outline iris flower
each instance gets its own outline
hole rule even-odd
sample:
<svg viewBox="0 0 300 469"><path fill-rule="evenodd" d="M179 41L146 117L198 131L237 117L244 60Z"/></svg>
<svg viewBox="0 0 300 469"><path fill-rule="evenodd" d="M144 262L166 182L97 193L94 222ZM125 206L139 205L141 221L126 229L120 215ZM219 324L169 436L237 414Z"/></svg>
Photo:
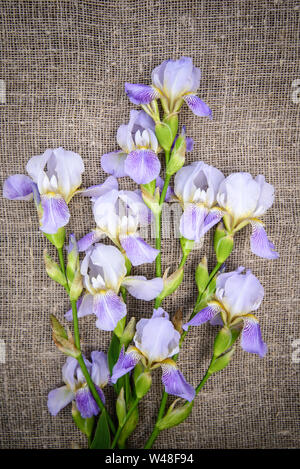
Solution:
<svg viewBox="0 0 300 469"><path fill-rule="evenodd" d="M162 381L165 387L166 392L190 401L194 400L195 391L192 385L188 384L174 361L170 358L179 352L179 346L180 334L169 319L169 315L162 308L154 309L153 316L149 319L141 319L136 326L136 333L133 339L135 346L130 346L125 353L122 348L118 361L113 369L111 381L115 384L119 378L133 369L141 360L147 370L152 370L161 366L162 369Z"/></svg>
<svg viewBox="0 0 300 469"><path fill-rule="evenodd" d="M40 220L40 227L42 231L48 234L54 234L62 227L68 224L70 216L68 204L71 199L81 184L82 180L81 176L84 170L84 164L79 154L59 148L46 150L44 154L32 157L28 162L26 168L29 176L19 174L11 176L5 181L3 189L3 196L11 200L30 200L34 197Z"/></svg>
<svg viewBox="0 0 300 469"><path fill-rule="evenodd" d="M126 288L130 294L136 298L149 301L157 297L163 288L163 280L159 278L148 280L143 276L126 276L127 271L125 263L125 259L121 252L115 247L98 243L94 247L88 249L84 258L81 264L81 273L83 276L83 282L86 292L82 298L78 301L78 317L82 317L91 314L95 314L97 318L96 325L99 329L109 331L114 330L118 322L125 316L127 311L126 306L123 300L119 295L121 285ZM72 320L72 311L67 311L66 316L67 320Z"/></svg>
<svg viewBox="0 0 300 469"><path fill-rule="evenodd" d="M62 369L62 374L65 385L51 391L48 396L48 408L51 415L56 416L60 410L73 401L75 401L77 408L83 418L90 418L94 415L96 416L100 411L98 406L88 387L79 365L76 359L72 357L68 357ZM102 388L108 384L110 377L106 353L97 351L92 351L91 356L92 362L84 358L85 363L95 385L97 391L103 403L105 403L105 397Z"/></svg>
<svg viewBox="0 0 300 469"><path fill-rule="evenodd" d="M264 294L264 290L258 279L248 269L244 275L244 267L240 267L235 271L221 274L217 277L215 298L208 302L207 306L196 314L189 322L183 325L183 329L187 330L189 326L198 326L210 320L212 324L223 324L229 328L242 328L241 341L241 345L244 350L248 352L258 354L261 358L267 353L267 347L262 339L260 327L258 320L252 313L258 309L262 301Z"/></svg>
<svg viewBox="0 0 300 469"><path fill-rule="evenodd" d="M223 219L225 226L229 233L233 234L248 224L252 224L252 235L250 239L251 249L253 253L263 258L274 259L278 258L279 254L275 251L275 247L273 243L269 241L263 224L260 218L272 205L274 200L274 187L265 181L264 175L259 175L254 179L249 173L241 172L232 174L225 179L220 185L217 196L218 204L226 213Z"/></svg>
<svg viewBox="0 0 300 469"><path fill-rule="evenodd" d="M196 116L206 116L211 117L212 113L210 109L196 94L200 84L201 71L194 66L191 58L187 57L183 57L178 60L167 60L153 70L152 75L152 85L137 84L125 83L125 91L132 103L139 105L146 105L155 99L160 99L166 113L170 114L174 112L178 112L184 101Z"/></svg>

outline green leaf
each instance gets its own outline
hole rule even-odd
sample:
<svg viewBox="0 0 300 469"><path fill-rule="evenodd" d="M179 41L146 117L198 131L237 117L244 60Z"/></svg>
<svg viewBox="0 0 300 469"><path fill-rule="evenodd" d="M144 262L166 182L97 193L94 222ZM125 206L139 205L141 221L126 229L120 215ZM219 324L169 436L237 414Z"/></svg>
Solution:
<svg viewBox="0 0 300 469"><path fill-rule="evenodd" d="M94 438L91 444L90 449L109 449L111 445L111 440L109 428L106 415L106 412L102 412L98 420L97 427L96 429Z"/></svg>

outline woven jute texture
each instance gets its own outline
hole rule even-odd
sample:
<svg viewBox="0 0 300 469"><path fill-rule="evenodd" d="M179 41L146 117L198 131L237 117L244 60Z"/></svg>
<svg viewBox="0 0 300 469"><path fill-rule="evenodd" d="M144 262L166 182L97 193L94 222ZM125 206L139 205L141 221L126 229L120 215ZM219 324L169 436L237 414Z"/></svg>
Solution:
<svg viewBox="0 0 300 469"><path fill-rule="evenodd" d="M280 254L280 260L270 261L253 256L249 247L250 230L246 228L237 235L234 251L227 264L227 270L243 265L251 269L265 287L265 297L258 314L269 350L265 359L243 352L239 345L230 366L210 379L198 397L192 414L183 425L161 433L155 444L155 448L299 448L299 345L300 341L297 240L299 225L299 128L297 133L300 106L295 80L300 79L299 56L299 1L287 0L228 0L160 1L156 0L122 1L11 1L1 0L1 103L1 183L11 174L24 173L27 160L32 156L59 146L78 152L85 162L84 186L100 183L106 178L100 166L100 155L116 148L115 132L121 123L127 122L131 106L124 92L124 82L149 83L151 70L165 59L190 56L203 73L199 95L213 109L214 120L198 118L185 108L179 117L195 141L194 152L188 155L188 161L201 160L216 166L227 175L234 171L248 171L254 175L263 174L276 189L276 201L264 218L268 233ZM53 418L47 411L47 395L50 390L61 385L61 368L65 358L55 347L51 338L49 315L54 312L61 320L69 307L65 292L45 275L42 257L43 249L49 245L39 230L34 204L1 199L1 304L0 317L1 361L0 366L1 448L70 448L75 443L84 447L85 439L73 424L69 406ZM178 364L188 380L194 385L200 382L210 359L216 328L204 325L189 332ZM184 282L179 289L163 306L171 314L181 307L186 319L191 312L197 295L194 279L195 267L205 252L209 258L209 267L214 268L211 234L207 234L203 248L192 253L186 267ZM140 406L140 422L129 442L130 447L142 447L153 426L162 390L159 371L156 371L152 390ZM94 349L107 350L110 334L96 329L94 316L80 320L83 352L87 355ZM70 230L80 237L94 227L89 201L78 197L71 202ZM166 235L163 241L162 266L174 269L180 260L179 239L172 240ZM150 317L154 303L139 302L129 298L129 315ZM154 275L154 265L134 269L135 274ZM136 188L128 178L121 180L121 188ZM113 389L106 388L107 401L111 401Z"/></svg>

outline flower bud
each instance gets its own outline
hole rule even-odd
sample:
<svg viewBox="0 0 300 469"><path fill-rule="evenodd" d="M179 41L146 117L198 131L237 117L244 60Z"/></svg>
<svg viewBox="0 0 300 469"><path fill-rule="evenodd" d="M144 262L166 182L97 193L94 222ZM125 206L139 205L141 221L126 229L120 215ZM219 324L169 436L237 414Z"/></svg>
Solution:
<svg viewBox="0 0 300 469"><path fill-rule="evenodd" d="M172 319L172 323L173 323L175 329L181 334L183 331L182 327L183 321L183 314L181 310L179 308L174 315Z"/></svg>
<svg viewBox="0 0 300 469"><path fill-rule="evenodd" d="M124 387L122 387L117 399L116 404L116 413L118 418L119 426L123 426L125 422L126 418L126 404L124 396Z"/></svg>
<svg viewBox="0 0 300 469"><path fill-rule="evenodd" d="M174 139L173 136L172 131L168 124L164 122L160 122L156 124L155 129L155 133L157 138L160 145L163 149L165 151L170 151Z"/></svg>
<svg viewBox="0 0 300 469"><path fill-rule="evenodd" d="M157 424L157 428L161 431L166 429L171 428L183 422L190 414L194 405L194 401L185 403L184 405L176 408L174 408L176 403L178 400L177 398L169 408L166 414L163 418L159 420Z"/></svg>
<svg viewBox="0 0 300 469"><path fill-rule="evenodd" d="M48 254L46 250L44 250L44 259L47 275L53 280L63 286L67 286L67 281L65 276L58 265Z"/></svg>
<svg viewBox="0 0 300 469"><path fill-rule="evenodd" d="M190 252L193 248L195 242L193 240L189 240L184 237L180 237L180 241L181 247L183 254L183 255L187 257Z"/></svg>
<svg viewBox="0 0 300 469"><path fill-rule="evenodd" d="M124 448L125 446L126 441L133 432L135 429L138 423L139 415L138 411L138 407L136 407L123 428L119 438L118 443L119 448ZM133 403L133 401L132 401L128 408L129 412L130 408Z"/></svg>
<svg viewBox="0 0 300 469"><path fill-rule="evenodd" d="M135 334L135 330L136 320L133 316L125 328L123 333L121 337L120 338L120 343L122 347L124 344L125 348L126 348L133 338Z"/></svg>
<svg viewBox="0 0 300 469"><path fill-rule="evenodd" d="M166 297L172 294L178 287L181 283L183 279L184 272L182 266L180 269L178 269L172 274L168 277L167 278L168 268L163 277L163 288L162 292L158 295L157 299L161 301Z"/></svg>
<svg viewBox="0 0 300 469"><path fill-rule="evenodd" d="M203 293L206 289L208 285L209 275L207 267L207 260L206 256L204 256L201 262L196 268L195 277L196 282L199 293Z"/></svg>
<svg viewBox="0 0 300 469"><path fill-rule="evenodd" d="M89 439L91 436L93 431L94 423L94 416L90 418L83 418L78 410L74 401L72 403L72 416L75 423L82 433L83 432Z"/></svg>
<svg viewBox="0 0 300 469"><path fill-rule="evenodd" d="M79 255L76 241L75 237L72 233L70 236L70 243L68 248L67 263L66 271L68 280L70 282L72 282L75 275L75 272L79 270Z"/></svg>
<svg viewBox="0 0 300 469"><path fill-rule="evenodd" d="M214 247L217 259L219 263L222 263L228 258L232 251L234 245L233 236L227 233L222 223L221 224L220 222L215 231L214 240Z"/></svg>
<svg viewBox="0 0 300 469"><path fill-rule="evenodd" d="M144 372L140 374L139 374L137 378L135 380L135 385L136 397L139 399L146 395L150 388L152 383L152 380L150 372Z"/></svg>
<svg viewBox="0 0 300 469"><path fill-rule="evenodd" d="M70 300L77 300L80 296L82 292L83 288L82 277L80 270L77 270L71 284L70 288L69 297L70 295Z"/></svg>
<svg viewBox="0 0 300 469"><path fill-rule="evenodd" d="M223 327L218 333L215 339L214 344L214 357L218 357L228 350L231 344L232 338L231 330L227 327Z"/></svg>
<svg viewBox="0 0 300 469"><path fill-rule="evenodd" d="M210 375L223 369L229 364L232 357L235 351L235 349L233 346L229 351L215 360L214 360L212 364L209 368L208 373Z"/></svg>
<svg viewBox="0 0 300 469"><path fill-rule="evenodd" d="M183 165L185 161L186 145L186 139L184 134L180 134L177 138L169 160L167 164L166 170L166 174L170 176L171 176L177 172Z"/></svg>
<svg viewBox="0 0 300 469"><path fill-rule="evenodd" d="M126 322L126 316L125 316L120 320L118 321L117 325L114 330L114 334L118 337L119 340L121 338L124 331L125 326Z"/></svg>
<svg viewBox="0 0 300 469"><path fill-rule="evenodd" d="M57 232L54 234L50 234L44 233L48 240L58 249L62 248L64 246L65 238L65 228L63 227L61 228L59 228Z"/></svg>
<svg viewBox="0 0 300 469"><path fill-rule="evenodd" d="M143 187L141 188L142 192L142 196L144 201L147 206L155 215L161 213L162 209L162 207L159 202L160 200L160 195L159 188L157 187L153 195Z"/></svg>
<svg viewBox="0 0 300 469"><path fill-rule="evenodd" d="M67 333L63 327L54 315L51 315L50 318L51 322L52 334L53 340L58 349L63 353L74 358L78 358L81 354L80 350L75 347L73 338L70 332Z"/></svg>

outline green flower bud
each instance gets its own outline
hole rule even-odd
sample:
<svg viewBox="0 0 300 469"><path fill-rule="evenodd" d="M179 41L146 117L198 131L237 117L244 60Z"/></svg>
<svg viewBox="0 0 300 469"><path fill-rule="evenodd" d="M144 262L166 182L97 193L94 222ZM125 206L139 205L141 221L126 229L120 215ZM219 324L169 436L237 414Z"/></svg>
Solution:
<svg viewBox="0 0 300 469"><path fill-rule="evenodd" d="M114 330L115 335L120 339L124 331L125 326L126 322L126 316L119 321L118 322L116 328Z"/></svg>
<svg viewBox="0 0 300 469"><path fill-rule="evenodd" d="M44 259L47 275L53 280L63 286L67 286L67 281L65 276L56 262L48 255L47 250L44 250Z"/></svg>
<svg viewBox="0 0 300 469"><path fill-rule="evenodd" d="M219 263L223 263L229 256L231 254L234 244L233 236L227 233L222 223L220 223L217 227L215 231L214 240L214 247L217 259Z"/></svg>
<svg viewBox="0 0 300 469"><path fill-rule="evenodd" d="M64 246L65 238L65 228L63 227L61 228L59 228L57 232L54 234L50 234L44 233L48 240L58 249L62 248Z"/></svg>
<svg viewBox="0 0 300 469"><path fill-rule="evenodd" d="M160 206L160 195L159 188L157 187L153 195L142 187L141 189L142 191L142 196L145 203L152 212L156 215L160 214L162 210L162 206Z"/></svg>
<svg viewBox="0 0 300 469"><path fill-rule="evenodd" d="M50 318L51 322L52 334L53 340L58 349L63 353L74 358L78 358L81 354L80 350L75 347L74 340L69 330L67 333L54 315L51 315Z"/></svg>
<svg viewBox="0 0 300 469"><path fill-rule="evenodd" d="M170 176L171 176L177 172L183 165L185 161L186 146L186 142L185 135L179 135L176 141L166 168L166 174Z"/></svg>
<svg viewBox="0 0 300 469"><path fill-rule="evenodd" d="M124 425L126 418L126 404L124 396L124 387L122 387L117 399L116 404L116 411L118 419L119 425L120 426L122 427Z"/></svg>
<svg viewBox="0 0 300 469"><path fill-rule="evenodd" d="M121 337L120 338L120 343L122 347L124 344L125 348L126 348L133 338L135 334L135 330L136 320L133 316L125 328Z"/></svg>
<svg viewBox="0 0 300 469"><path fill-rule="evenodd" d="M163 121L156 124L155 129L156 136L160 145L164 151L168 152L170 151L178 130L178 114L172 114L166 116Z"/></svg>
<svg viewBox="0 0 300 469"><path fill-rule="evenodd" d="M177 112L173 114L167 115L162 121L168 125L171 131L173 140L171 146L172 146L174 140L178 132L178 116Z"/></svg>
<svg viewBox="0 0 300 469"><path fill-rule="evenodd" d="M201 262L196 268L195 277L196 282L199 293L203 293L206 290L209 278L209 275L207 267L207 260L206 256L204 256Z"/></svg>
<svg viewBox="0 0 300 469"><path fill-rule="evenodd" d="M137 406L127 421L121 433L119 438L118 443L119 448L124 448L125 446L126 441L133 432L135 429L138 423L139 415L138 411L138 407ZM129 411L132 404L133 404L133 399L128 407L127 411Z"/></svg>
<svg viewBox="0 0 300 469"><path fill-rule="evenodd" d="M216 372L220 371L226 367L229 363L235 351L235 349L233 346L229 351L215 360L213 362L208 371L209 375L210 375Z"/></svg>
<svg viewBox="0 0 300 469"><path fill-rule="evenodd" d="M76 406L75 402L73 400L72 405L72 416L75 423L82 433L84 433L89 439L91 436L93 431L94 423L94 417L84 419L81 415Z"/></svg>
<svg viewBox="0 0 300 469"><path fill-rule="evenodd" d="M174 408L176 403L178 400L176 400L169 408L166 414L162 419L157 422L157 428L161 431L178 425L184 421L190 414L194 405L194 401L188 402L182 406Z"/></svg>
<svg viewBox="0 0 300 469"><path fill-rule="evenodd" d="M162 292L158 295L157 299L161 301L166 297L172 294L178 287L181 283L183 279L184 272L182 266L180 269L178 269L172 274L168 277L167 278L168 268L163 277L163 288Z"/></svg>
<svg viewBox="0 0 300 469"><path fill-rule="evenodd" d="M142 372L135 380L135 389L137 398L140 399L144 396L146 395L150 388L152 383L152 380L150 372Z"/></svg>
<svg viewBox="0 0 300 469"><path fill-rule="evenodd" d="M83 288L82 277L80 270L77 270L74 277L70 287L70 293L69 291L70 300L77 300L80 296L82 292Z"/></svg>
<svg viewBox="0 0 300 469"><path fill-rule="evenodd" d="M184 256L188 256L190 252L193 248L195 242L193 240L189 240L183 237L180 237L180 242L182 251Z"/></svg>
<svg viewBox="0 0 300 469"><path fill-rule="evenodd" d="M218 357L228 350L231 344L232 338L231 330L227 327L223 327L218 333L215 339L214 344L214 357Z"/></svg>

